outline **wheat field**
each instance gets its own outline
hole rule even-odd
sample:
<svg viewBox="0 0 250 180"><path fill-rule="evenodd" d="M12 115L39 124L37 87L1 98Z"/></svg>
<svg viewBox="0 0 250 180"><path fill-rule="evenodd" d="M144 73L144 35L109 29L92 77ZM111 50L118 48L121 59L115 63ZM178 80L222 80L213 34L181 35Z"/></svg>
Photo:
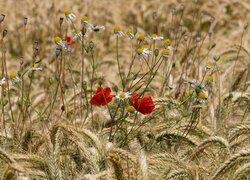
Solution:
<svg viewBox="0 0 250 180"><path fill-rule="evenodd" d="M40 179L59 180L63 179L108 180L171 180L250 180L250 38L249 34L250 0L73 0L0 0L0 115L0 179Z"/></svg>

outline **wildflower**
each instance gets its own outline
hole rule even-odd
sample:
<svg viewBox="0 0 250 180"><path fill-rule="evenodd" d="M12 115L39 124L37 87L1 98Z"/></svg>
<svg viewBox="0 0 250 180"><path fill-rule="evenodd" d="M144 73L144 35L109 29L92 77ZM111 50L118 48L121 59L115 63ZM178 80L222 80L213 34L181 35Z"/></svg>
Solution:
<svg viewBox="0 0 250 180"><path fill-rule="evenodd" d="M76 43L73 36L73 40L70 36L65 36L65 41L66 41L68 45L74 46Z"/></svg>
<svg viewBox="0 0 250 180"><path fill-rule="evenodd" d="M144 53L147 54L151 54L150 47L148 44L146 44L141 47L142 48Z"/></svg>
<svg viewBox="0 0 250 180"><path fill-rule="evenodd" d="M73 37L73 41L71 42L74 42L75 45L75 41L80 40L82 39L83 35L81 31L79 30L78 29L75 33L75 35Z"/></svg>
<svg viewBox="0 0 250 180"><path fill-rule="evenodd" d="M146 96L142 98L138 98L138 94L136 92L129 100L131 106L132 106L139 112L145 115L146 114L150 114L153 110L155 107L155 106L150 96Z"/></svg>
<svg viewBox="0 0 250 180"><path fill-rule="evenodd" d="M64 49L66 49L66 45L64 41L59 37L58 36L54 38L55 43L60 47Z"/></svg>
<svg viewBox="0 0 250 180"><path fill-rule="evenodd" d="M145 39L145 35L143 34L139 34L138 37L139 42L140 41L144 41Z"/></svg>
<svg viewBox="0 0 250 180"><path fill-rule="evenodd" d="M203 100L208 98L207 97L207 96L205 92L201 91L198 95L198 98Z"/></svg>
<svg viewBox="0 0 250 180"><path fill-rule="evenodd" d="M212 67L211 63L206 63L204 67L205 72L206 71L212 68Z"/></svg>
<svg viewBox="0 0 250 180"><path fill-rule="evenodd" d="M208 75L210 76L207 76L205 84L206 85L209 87L213 86L212 85L212 83L214 79L212 75Z"/></svg>
<svg viewBox="0 0 250 180"><path fill-rule="evenodd" d="M162 49L161 53L164 60L165 58L167 60L170 56L170 51L167 49Z"/></svg>
<svg viewBox="0 0 250 180"><path fill-rule="evenodd" d="M111 93L111 89L108 87L104 88L100 87L98 87L95 93L92 97L90 101L91 104L94 105L98 106L102 105L103 106L109 103L115 95L112 95Z"/></svg>
<svg viewBox="0 0 250 180"><path fill-rule="evenodd" d="M94 26L93 25L90 21L89 23L89 20L87 16L83 16L81 19L81 21L84 25L88 26L88 27L90 30L93 29Z"/></svg>
<svg viewBox="0 0 250 180"><path fill-rule="evenodd" d="M211 81L213 81L213 77L214 76L210 75L207 77L207 81L213 82Z"/></svg>
<svg viewBox="0 0 250 180"><path fill-rule="evenodd" d="M66 18L70 20L73 20L76 16L70 11L72 10L66 10L65 13Z"/></svg>
<svg viewBox="0 0 250 180"><path fill-rule="evenodd" d="M0 86L1 86L6 83L6 78L4 76L0 81Z"/></svg>
<svg viewBox="0 0 250 180"><path fill-rule="evenodd" d="M136 57L139 59L145 58L150 54L151 54L150 50L145 48L144 49L142 48L138 48L136 51Z"/></svg>
<svg viewBox="0 0 250 180"><path fill-rule="evenodd" d="M157 41L163 40L163 36L158 36L157 34L153 34L150 36L149 34L147 37L152 40Z"/></svg>
<svg viewBox="0 0 250 180"><path fill-rule="evenodd" d="M125 92L119 91L116 96L116 100L117 99L120 101L125 101L123 100L127 99L131 97L131 93L129 92Z"/></svg>
<svg viewBox="0 0 250 180"><path fill-rule="evenodd" d="M15 85L15 84L20 82L21 81L19 77L16 72L12 72L11 74L10 72L10 78L11 80L13 85Z"/></svg>
<svg viewBox="0 0 250 180"><path fill-rule="evenodd" d="M84 24L90 23L89 22L89 18L87 16L83 16L81 20Z"/></svg>
<svg viewBox="0 0 250 180"><path fill-rule="evenodd" d="M128 28L127 30L127 34L130 39L133 39L135 36L133 30L134 29Z"/></svg>
<svg viewBox="0 0 250 180"><path fill-rule="evenodd" d="M127 107L127 111L130 113L134 113L136 111L134 107L130 105L130 106Z"/></svg>
<svg viewBox="0 0 250 180"><path fill-rule="evenodd" d="M84 23L88 23L89 21L87 20L89 20L87 16L83 16L81 19L82 22Z"/></svg>
<svg viewBox="0 0 250 180"><path fill-rule="evenodd" d="M114 28L114 33L119 36L123 36L124 34L121 30L120 26L119 25L115 25Z"/></svg>
<svg viewBox="0 0 250 180"><path fill-rule="evenodd" d="M164 47L169 50L172 51L173 51L173 47L171 46L172 42L170 39L165 39L163 42Z"/></svg>

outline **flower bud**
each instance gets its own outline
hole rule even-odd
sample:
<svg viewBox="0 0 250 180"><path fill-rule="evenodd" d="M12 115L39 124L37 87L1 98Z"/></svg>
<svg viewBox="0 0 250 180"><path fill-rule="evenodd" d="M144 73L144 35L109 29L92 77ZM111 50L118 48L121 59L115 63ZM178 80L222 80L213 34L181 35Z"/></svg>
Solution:
<svg viewBox="0 0 250 180"><path fill-rule="evenodd" d="M6 106L8 104L8 100L4 100L3 102L3 106Z"/></svg>
<svg viewBox="0 0 250 180"><path fill-rule="evenodd" d="M84 81L82 83L82 89L86 90L87 88L87 83L88 82Z"/></svg>
<svg viewBox="0 0 250 180"><path fill-rule="evenodd" d="M51 78L50 77L48 81L50 86L51 85L53 84L53 79Z"/></svg>
<svg viewBox="0 0 250 180"><path fill-rule="evenodd" d="M154 50L154 55L157 57L159 54L159 50L157 49Z"/></svg>
<svg viewBox="0 0 250 180"><path fill-rule="evenodd" d="M219 62L220 56L218 55L214 55L213 58L213 60L217 62L218 60Z"/></svg>
<svg viewBox="0 0 250 180"><path fill-rule="evenodd" d="M90 41L89 44L89 48L92 50L93 49L95 45L94 45L93 41Z"/></svg>

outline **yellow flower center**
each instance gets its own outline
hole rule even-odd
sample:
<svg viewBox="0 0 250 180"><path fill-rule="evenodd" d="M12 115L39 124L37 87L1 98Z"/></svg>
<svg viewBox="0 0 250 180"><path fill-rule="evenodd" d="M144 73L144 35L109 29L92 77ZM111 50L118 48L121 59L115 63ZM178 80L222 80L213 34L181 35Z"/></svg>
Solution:
<svg viewBox="0 0 250 180"><path fill-rule="evenodd" d="M205 66L207 68L211 68L211 63L206 63Z"/></svg>
<svg viewBox="0 0 250 180"><path fill-rule="evenodd" d="M165 39L167 40L164 40L163 44L166 46L170 46L172 42L170 39Z"/></svg>
<svg viewBox="0 0 250 180"><path fill-rule="evenodd" d="M138 48L137 50L137 54L141 55L143 53L143 49L142 48Z"/></svg>
<svg viewBox="0 0 250 180"><path fill-rule="evenodd" d="M144 49L149 49L151 47L147 44L146 44L141 47Z"/></svg>
<svg viewBox="0 0 250 180"><path fill-rule="evenodd" d="M202 99L206 99L206 94L204 92L200 92L198 95L198 98Z"/></svg>
<svg viewBox="0 0 250 180"><path fill-rule="evenodd" d="M135 112L135 108L132 106L128 106L127 109L128 112L133 113Z"/></svg>
<svg viewBox="0 0 250 180"><path fill-rule="evenodd" d="M12 79L16 78L17 74L16 72L12 72L11 74L10 72L10 78Z"/></svg>
<svg viewBox="0 0 250 180"><path fill-rule="evenodd" d="M133 29L129 28L128 27L127 32L128 34L132 33L131 34L133 33Z"/></svg>
<svg viewBox="0 0 250 180"><path fill-rule="evenodd" d="M145 39L145 35L144 34L140 34L138 37L138 40L143 41Z"/></svg>
<svg viewBox="0 0 250 180"><path fill-rule="evenodd" d="M76 34L80 34L81 32L82 31L78 30L77 29Z"/></svg>
<svg viewBox="0 0 250 180"><path fill-rule="evenodd" d="M65 13L66 16L70 14L71 14L71 10L66 10Z"/></svg>
<svg viewBox="0 0 250 180"><path fill-rule="evenodd" d="M165 55L166 56L170 54L169 50L167 49L162 49L162 55Z"/></svg>
<svg viewBox="0 0 250 180"><path fill-rule="evenodd" d="M80 19L84 22L85 21L88 21L88 17L87 16L84 16Z"/></svg>
<svg viewBox="0 0 250 180"><path fill-rule="evenodd" d="M211 75L210 74L207 78L208 81L213 81L213 76Z"/></svg>
<svg viewBox="0 0 250 180"><path fill-rule="evenodd" d="M62 40L61 38L57 36L57 37L54 38L55 43L57 43Z"/></svg>
<svg viewBox="0 0 250 180"><path fill-rule="evenodd" d="M152 34L151 36L152 38L156 38L157 36L157 34Z"/></svg>
<svg viewBox="0 0 250 180"><path fill-rule="evenodd" d="M115 25L114 28L114 32L116 33L120 31L120 29L121 29L119 25Z"/></svg>
<svg viewBox="0 0 250 180"><path fill-rule="evenodd" d="M124 99L126 95L124 94L126 93L120 93L119 95L119 99L120 98Z"/></svg>

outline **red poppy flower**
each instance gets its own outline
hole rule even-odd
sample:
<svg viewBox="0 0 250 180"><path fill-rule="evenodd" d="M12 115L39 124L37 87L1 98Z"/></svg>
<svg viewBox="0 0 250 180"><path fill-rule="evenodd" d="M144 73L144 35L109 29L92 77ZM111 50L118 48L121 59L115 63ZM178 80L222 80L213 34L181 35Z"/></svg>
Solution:
<svg viewBox="0 0 250 180"><path fill-rule="evenodd" d="M153 110L155 107L155 106L150 96L146 96L142 98L138 98L138 94L136 92L129 100L130 105L134 106L135 109L139 112L145 115L146 114L150 114Z"/></svg>
<svg viewBox="0 0 250 180"><path fill-rule="evenodd" d="M65 41L70 45L74 46L76 43L70 36L65 36Z"/></svg>
<svg viewBox="0 0 250 180"><path fill-rule="evenodd" d="M111 102L112 98L116 95L112 95L111 93L111 89L108 87L104 88L100 87L98 87L95 93L91 99L90 102L93 105L99 106L101 105L103 106L110 102Z"/></svg>

